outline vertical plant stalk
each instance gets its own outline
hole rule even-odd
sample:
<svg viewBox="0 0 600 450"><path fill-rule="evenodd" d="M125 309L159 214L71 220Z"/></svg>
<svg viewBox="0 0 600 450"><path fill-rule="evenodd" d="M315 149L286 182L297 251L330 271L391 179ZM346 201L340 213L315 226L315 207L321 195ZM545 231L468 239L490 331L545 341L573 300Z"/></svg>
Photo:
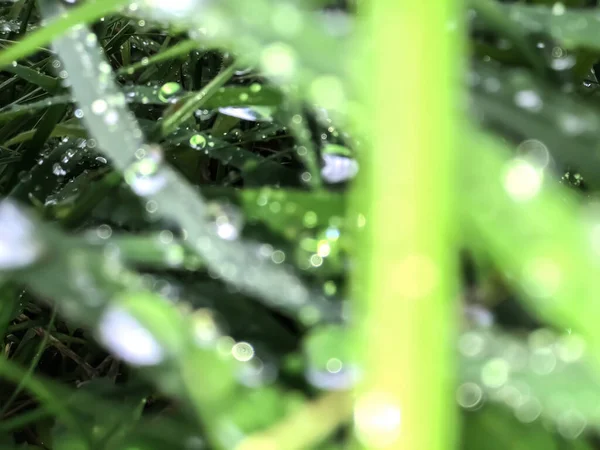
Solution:
<svg viewBox="0 0 600 450"><path fill-rule="evenodd" d="M453 1L407 2L381 0L366 3L363 18L364 45L361 74L357 87L369 114L366 144L359 155L362 172L355 185L351 219L357 226L358 245L357 266L353 275L353 292L360 321L355 337L362 353L365 374L354 409L356 435L366 448L412 450L445 450L453 448L455 423L453 392L454 373L453 350L456 317L454 310L456 254L452 229L454 149L457 112L454 108L456 74L457 42Z"/></svg>

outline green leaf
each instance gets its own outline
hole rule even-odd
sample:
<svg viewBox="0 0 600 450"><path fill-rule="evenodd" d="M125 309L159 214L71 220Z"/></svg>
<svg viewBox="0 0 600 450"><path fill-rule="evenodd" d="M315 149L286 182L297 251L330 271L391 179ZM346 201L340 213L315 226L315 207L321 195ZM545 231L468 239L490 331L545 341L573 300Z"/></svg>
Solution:
<svg viewBox="0 0 600 450"><path fill-rule="evenodd" d="M83 3L72 9L66 14L58 18L53 20L30 34L23 40L0 53L0 67L4 67L12 64L13 60L21 59L30 55L42 47L48 44L54 39L74 26L83 23L89 23L105 15L115 11L120 7L128 3L126 0L107 0L105 1L92 1Z"/></svg>
<svg viewBox="0 0 600 450"><path fill-rule="evenodd" d="M46 75L28 67L18 64L4 67L3 70L12 73L25 80L44 89L49 93L53 93L60 88L60 79Z"/></svg>
<svg viewBox="0 0 600 450"><path fill-rule="evenodd" d="M461 207L463 220L462 237L469 237L469 245L480 250L484 248L498 267L508 276L523 295L528 307L539 317L558 328L571 328L583 334L591 346L594 363L599 363L597 357L600 353L600 334L593 318L600 312L593 293L599 288L597 274L600 255L594 244L594 220L593 209L590 204L589 220L582 220L581 207L576 197L557 182L546 178L525 160L512 158L507 148L492 138L476 134L463 155L463 169L460 188L463 193ZM505 219L510 218L511 227L505 226ZM520 184L524 180L532 184Z"/></svg>
<svg viewBox="0 0 600 450"><path fill-rule="evenodd" d="M527 39L523 29L512 23L506 12L502 9L502 5L498 2L494 0L471 0L469 4L473 7L477 14L481 16L489 28L510 39L518 49L529 61L537 71L541 74L545 72L545 63L543 58L535 49Z"/></svg>
<svg viewBox="0 0 600 450"><path fill-rule="evenodd" d="M516 4L510 5L505 4L500 6L508 15L513 24L526 32L533 33L544 33L550 36L565 49L585 49L600 53L600 44L596 37L600 29L600 17L596 9L574 9L566 8L557 2L553 8L535 5Z"/></svg>
<svg viewBox="0 0 600 450"><path fill-rule="evenodd" d="M595 189L600 188L600 110L592 104L572 96L565 96L553 86L540 80L523 70L502 70L492 64L476 64L471 76L471 94L473 111L476 117L485 125L514 139L515 143L520 143L519 152L522 157L543 158L538 162L545 166L550 162L549 173L559 179L566 170L580 173L588 187ZM536 156L531 154L532 151L540 154ZM534 139L541 143L528 141ZM549 155L553 161L547 161ZM552 163L556 164L554 169Z"/></svg>

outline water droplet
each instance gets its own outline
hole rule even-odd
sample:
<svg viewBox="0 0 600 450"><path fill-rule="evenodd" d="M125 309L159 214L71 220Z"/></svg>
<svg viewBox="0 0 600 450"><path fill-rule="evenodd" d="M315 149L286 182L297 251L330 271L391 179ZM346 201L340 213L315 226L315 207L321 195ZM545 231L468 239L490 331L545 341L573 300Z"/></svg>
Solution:
<svg viewBox="0 0 600 450"><path fill-rule="evenodd" d="M538 374L542 375L546 375L550 373L555 369L556 365L556 357L550 348L541 348L533 351L530 357L530 365L533 371Z"/></svg>
<svg viewBox="0 0 600 450"><path fill-rule="evenodd" d="M209 218L214 225L214 232L221 238L227 240L234 240L238 238L243 227L244 219L242 214L232 205L224 203L213 202L208 204L208 210Z"/></svg>
<svg viewBox="0 0 600 450"><path fill-rule="evenodd" d="M494 323L494 316L488 309L481 305L474 304L472 305L465 305L463 308L463 312L469 322L475 326L484 328L491 327Z"/></svg>
<svg viewBox="0 0 600 450"><path fill-rule="evenodd" d="M290 78L297 69L297 58L294 49L285 43L277 42L270 45L263 50L261 56L261 63L267 75L284 80Z"/></svg>
<svg viewBox="0 0 600 450"><path fill-rule="evenodd" d="M571 409L561 413L558 419L557 429L561 435L568 439L575 439L582 433L585 428L587 423L585 417L578 411Z"/></svg>
<svg viewBox="0 0 600 450"><path fill-rule="evenodd" d="M457 390L456 397L458 404L465 409L472 410L476 409L482 405L483 401L483 392L481 388L478 384L471 382L467 382L459 386Z"/></svg>
<svg viewBox="0 0 600 450"><path fill-rule="evenodd" d="M240 69L239 69L234 72L236 76L241 76L249 74L253 69L253 67L248 67Z"/></svg>
<svg viewBox="0 0 600 450"><path fill-rule="evenodd" d="M566 11L565 5L561 2L555 2L552 8L552 14L556 16L563 15Z"/></svg>
<svg viewBox="0 0 600 450"><path fill-rule="evenodd" d="M331 390L343 390L351 388L359 379L358 367L352 360L352 347L348 344L348 340L344 329L339 326L323 326L312 330L305 340L304 345L304 353L307 360L305 375L309 382L320 389Z"/></svg>
<svg viewBox="0 0 600 450"><path fill-rule="evenodd" d="M285 261L285 253L282 251L280 250L276 250L272 252L271 257L272 261L277 264L281 264L282 263Z"/></svg>
<svg viewBox="0 0 600 450"><path fill-rule="evenodd" d="M527 161L517 159L512 162L505 173L504 180L504 186L507 192L514 200L523 202L530 200L536 196L540 190L542 186L543 177L541 171L536 168Z"/></svg>
<svg viewBox="0 0 600 450"><path fill-rule="evenodd" d="M318 217L315 211L307 211L304 215L303 219L303 223L305 227L309 228L313 228L317 225L318 221Z"/></svg>
<svg viewBox="0 0 600 450"><path fill-rule="evenodd" d="M567 113L564 113L559 116L559 123L564 132L571 135L578 135L584 132L590 127L587 121L576 115Z"/></svg>
<svg viewBox="0 0 600 450"><path fill-rule="evenodd" d="M561 337L557 343L557 353L561 360L568 363L574 362L582 358L585 350L585 340L580 336L573 334L568 334Z"/></svg>
<svg viewBox="0 0 600 450"><path fill-rule="evenodd" d="M517 92L514 99L516 104L520 107L534 112L540 111L543 105L542 99L540 97L535 91L531 90L523 90Z"/></svg>
<svg viewBox="0 0 600 450"><path fill-rule="evenodd" d="M529 162L538 169L542 169L548 166L551 157L548 149L544 143L535 139L524 140L518 147L517 152L521 158Z"/></svg>
<svg viewBox="0 0 600 450"><path fill-rule="evenodd" d="M551 59L551 66L554 70L558 71L562 71L570 69L575 65L576 61L575 57L571 55L567 55L556 58Z"/></svg>
<svg viewBox="0 0 600 450"><path fill-rule="evenodd" d="M161 165L163 160L162 151L157 147L153 147L148 151L141 152L144 156L138 161L132 164L125 172L124 177L127 182L135 193L142 196L153 195L162 189L166 183L166 177L161 171Z"/></svg>
<svg viewBox="0 0 600 450"><path fill-rule="evenodd" d="M542 407L539 401L535 398L529 397L515 408L515 415L517 419L524 423L529 423L533 422L540 416L542 411Z"/></svg>
<svg viewBox="0 0 600 450"><path fill-rule="evenodd" d="M168 82L161 87L158 94L158 98L165 103L174 101L177 95L182 89L178 83L174 82Z"/></svg>
<svg viewBox="0 0 600 450"><path fill-rule="evenodd" d="M322 370L309 365L305 373L307 381L317 388L330 391L351 389L356 383L359 377L355 366L345 367L340 360L332 358L327 369Z"/></svg>
<svg viewBox="0 0 600 450"><path fill-rule="evenodd" d="M386 393L376 392L370 392L359 397L355 403L354 412L355 432L360 440L369 448L394 448L400 434L401 418L401 409L392 396Z"/></svg>
<svg viewBox="0 0 600 450"><path fill-rule="evenodd" d="M17 269L31 265L37 261L43 253L43 244L37 239L37 235L34 225L20 209L16 204L9 200L4 200L0 202L0 226L3 230L0 234L0 269L5 270Z"/></svg>
<svg viewBox="0 0 600 450"><path fill-rule="evenodd" d="M481 379L483 384L491 388L498 388L504 385L508 380L509 372L510 368L508 364L504 359L498 358L494 358L486 363L483 367L481 373Z"/></svg>
<svg viewBox="0 0 600 450"><path fill-rule="evenodd" d="M32 175L31 172L27 171L23 171L19 173L18 177L20 182L27 182L31 180L32 179Z"/></svg>
<svg viewBox="0 0 600 450"><path fill-rule="evenodd" d="M98 227L96 231L97 235L100 239L109 239L112 234L112 230L110 226L106 224L103 224Z"/></svg>
<svg viewBox="0 0 600 450"><path fill-rule="evenodd" d="M244 342L237 342L232 348L231 352L233 357L237 360L241 362L246 362L251 360L254 356L255 351L251 344Z"/></svg>
<svg viewBox="0 0 600 450"><path fill-rule="evenodd" d="M217 110L222 114L248 121L272 121L272 117L273 109L268 107L253 106L255 107L221 107Z"/></svg>
<svg viewBox="0 0 600 450"><path fill-rule="evenodd" d="M52 167L52 171L54 175L59 176L63 176L67 174L67 173L59 163L54 163Z"/></svg>
<svg viewBox="0 0 600 450"><path fill-rule="evenodd" d="M346 181L355 177L358 172L359 168L357 161L348 157L329 154L323 154L322 158L324 165L321 170L321 175L324 180L332 184Z"/></svg>
<svg viewBox="0 0 600 450"><path fill-rule="evenodd" d="M164 358L164 353L162 348L150 332L146 329L133 317L127 311L115 306L110 306L101 318L98 327L99 339L111 352L124 361L135 366L150 366L160 364Z"/></svg>
<svg viewBox="0 0 600 450"><path fill-rule="evenodd" d="M108 105L106 101L102 99L98 99L94 101L93 100L91 107L92 112L97 115L99 115L103 114L107 111L108 107Z"/></svg>
<svg viewBox="0 0 600 450"><path fill-rule="evenodd" d="M196 134L191 137L189 142L191 147L196 150L203 149L206 147L207 141L205 137L200 134Z"/></svg>
<svg viewBox="0 0 600 450"><path fill-rule="evenodd" d="M547 299L555 295L561 286L563 279L560 267L553 259L546 257L536 257L526 263L523 270L522 281L525 290L532 296L539 299Z"/></svg>
<svg viewBox="0 0 600 450"><path fill-rule="evenodd" d="M211 311L207 309L199 309L194 312L192 317L195 341L198 346L205 348L213 347L216 345L218 338L222 335L216 319Z"/></svg>

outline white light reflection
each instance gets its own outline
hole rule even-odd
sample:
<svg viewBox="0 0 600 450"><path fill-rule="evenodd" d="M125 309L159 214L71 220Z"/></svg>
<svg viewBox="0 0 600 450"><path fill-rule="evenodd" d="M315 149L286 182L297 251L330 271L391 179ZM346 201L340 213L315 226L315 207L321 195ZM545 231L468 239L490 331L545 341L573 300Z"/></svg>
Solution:
<svg viewBox="0 0 600 450"><path fill-rule="evenodd" d="M137 366L149 366L156 365L162 362L164 355L163 349L151 333L124 309L117 307L109 307L100 320L98 327L99 339L104 346L116 356L129 364Z"/></svg>

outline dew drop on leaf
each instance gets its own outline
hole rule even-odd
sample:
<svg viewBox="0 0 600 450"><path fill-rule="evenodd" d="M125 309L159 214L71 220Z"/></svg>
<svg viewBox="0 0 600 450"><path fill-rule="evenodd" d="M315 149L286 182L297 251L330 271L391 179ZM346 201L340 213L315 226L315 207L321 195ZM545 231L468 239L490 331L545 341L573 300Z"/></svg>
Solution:
<svg viewBox="0 0 600 450"><path fill-rule="evenodd" d="M132 365L139 366L150 366L160 364L163 360L164 356L164 352L161 346L148 330L143 327L139 322L126 311L118 307L109 307L100 320L98 327L99 339L115 356Z"/></svg>
<svg viewBox="0 0 600 450"><path fill-rule="evenodd" d="M182 89L178 83L174 82L168 82L161 87L158 94L158 98L163 102L167 103L168 102L172 102L178 94Z"/></svg>
<svg viewBox="0 0 600 450"><path fill-rule="evenodd" d="M189 142L191 147L194 149L198 150L203 149L205 148L207 144L207 140L206 139L203 135L199 134L196 134L191 137Z"/></svg>
<svg viewBox="0 0 600 450"><path fill-rule="evenodd" d="M221 107L217 110L222 114L248 121L272 121L272 108L255 106L256 107Z"/></svg>
<svg viewBox="0 0 600 450"><path fill-rule="evenodd" d="M43 252L43 247L41 243L38 239L33 225L22 211L11 200L3 200L0 204L0 224L2 228L2 233L0 233L0 269L5 270L17 269L28 266L36 262L41 256Z"/></svg>
<svg viewBox="0 0 600 450"><path fill-rule="evenodd" d="M161 170L161 165L163 160L162 151L157 148L153 148L140 152L141 157L128 168L124 175L125 180L136 194L143 196L152 195L161 190L166 185L166 178L164 174Z"/></svg>

